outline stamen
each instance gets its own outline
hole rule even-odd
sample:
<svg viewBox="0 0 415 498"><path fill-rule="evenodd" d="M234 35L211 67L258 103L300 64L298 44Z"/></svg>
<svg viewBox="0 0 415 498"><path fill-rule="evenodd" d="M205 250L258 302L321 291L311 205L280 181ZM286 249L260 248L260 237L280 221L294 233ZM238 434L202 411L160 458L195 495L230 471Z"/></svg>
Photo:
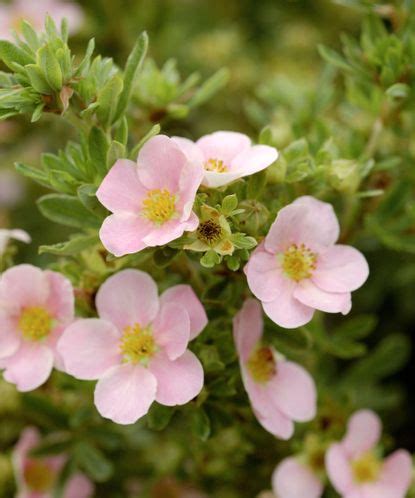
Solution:
<svg viewBox="0 0 415 498"><path fill-rule="evenodd" d="M172 194L166 189L155 189L148 192L147 197L143 202L143 213L146 218L155 223L161 225L170 220L175 215L175 208L176 196Z"/></svg>
<svg viewBox="0 0 415 498"><path fill-rule="evenodd" d="M293 244L281 255L279 255L282 261L282 266L283 270L288 277L298 282L304 279L310 278L316 268L317 254L312 252L312 251L302 243L299 247L297 244Z"/></svg>
<svg viewBox="0 0 415 498"><path fill-rule="evenodd" d="M22 333L23 337L28 340L35 341L39 341L47 337L51 331L53 324L53 319L48 312L48 311L41 307L29 307L24 309L21 315L18 323L18 327Z"/></svg>
<svg viewBox="0 0 415 498"><path fill-rule="evenodd" d="M216 242L221 239L222 233L222 229L220 224L211 219L200 223L197 230L197 235L198 239L208 244L212 244Z"/></svg>
<svg viewBox="0 0 415 498"><path fill-rule="evenodd" d="M352 470L355 481L359 483L367 483L371 482L376 481L378 477L381 470L382 464L373 452L366 453L356 460L352 462Z"/></svg>
<svg viewBox="0 0 415 498"><path fill-rule="evenodd" d="M224 163L222 160L218 159L212 159L214 158L207 160L205 164L204 165L205 170L210 171L221 173L227 172L229 169Z"/></svg>
<svg viewBox="0 0 415 498"><path fill-rule="evenodd" d="M138 363L147 364L148 360L154 355L157 349L151 329L150 327L143 328L137 323L133 326L127 326L124 331L120 344L120 348L124 362Z"/></svg>
<svg viewBox="0 0 415 498"><path fill-rule="evenodd" d="M271 349L267 347L261 347L252 353L247 363L247 367L252 377L256 382L261 383L266 383L275 375L277 370L274 355Z"/></svg>
<svg viewBox="0 0 415 498"><path fill-rule="evenodd" d="M26 486L32 491L43 494L45 492L50 491L53 487L56 479L56 475L53 471L47 464L42 461L30 460L25 466L23 473Z"/></svg>

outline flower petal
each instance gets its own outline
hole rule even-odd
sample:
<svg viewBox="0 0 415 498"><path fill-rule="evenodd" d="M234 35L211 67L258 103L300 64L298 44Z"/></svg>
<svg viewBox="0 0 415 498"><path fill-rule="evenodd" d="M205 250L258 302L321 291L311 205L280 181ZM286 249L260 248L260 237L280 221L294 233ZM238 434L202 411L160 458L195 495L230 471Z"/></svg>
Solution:
<svg viewBox="0 0 415 498"><path fill-rule="evenodd" d="M190 340L191 340L198 336L208 323L208 319L204 307L190 285L176 285L166 290L160 297L160 302L162 305L169 302L173 302L182 306L186 309L190 319Z"/></svg>
<svg viewBox="0 0 415 498"><path fill-rule="evenodd" d="M202 389L204 381L204 374L202 366L197 357L190 351L186 351L183 355L174 361L171 361L165 354L160 353L153 358L149 365L149 370L153 373L157 380L157 388L156 401L164 405L169 406L182 405L187 403L197 396Z"/></svg>
<svg viewBox="0 0 415 498"><path fill-rule="evenodd" d="M78 472L71 477L68 481L66 485L65 490L63 494L63 498L89 498L93 495L94 491L94 486L90 479L89 479L83 474Z"/></svg>
<svg viewBox="0 0 415 498"><path fill-rule="evenodd" d="M267 389L276 406L288 417L299 422L304 422L312 420L316 414L316 400L317 396L315 384L310 374L303 368L295 363L287 361L277 361L277 373L273 379L269 381Z"/></svg>
<svg viewBox="0 0 415 498"><path fill-rule="evenodd" d="M161 308L158 315L155 319L152 326L156 342L166 353L170 360L175 360L185 352L190 338L190 319L188 313L181 305L173 303L165 303Z"/></svg>
<svg viewBox="0 0 415 498"><path fill-rule="evenodd" d="M114 213L122 211L133 213L137 213L141 209L142 201L148 193L147 189L140 183L137 172L137 165L132 161L125 159L119 159L112 167L102 182L96 193L98 200L109 210Z"/></svg>
<svg viewBox="0 0 415 498"><path fill-rule="evenodd" d="M288 287L292 287L287 279L282 273L278 265L276 256L266 251L262 243L251 255L248 263L245 268L249 287L253 294L262 301L268 302L276 299L282 292L286 292Z"/></svg>
<svg viewBox="0 0 415 498"><path fill-rule="evenodd" d="M138 324L144 327L148 325L157 315L159 308L158 290L156 284L149 274L138 270L128 269L119 272L108 278L100 288L96 297L96 306L100 317L115 324L117 328L121 331L126 327Z"/></svg>
<svg viewBox="0 0 415 498"><path fill-rule="evenodd" d="M26 307L44 305L49 295L49 287L47 279L43 271L36 267L28 264L21 264L5 271L0 278L0 302L4 302L11 305L16 309L20 309Z"/></svg>
<svg viewBox="0 0 415 498"><path fill-rule="evenodd" d="M247 299L244 303L241 309L234 318L233 323L233 333L237 351L242 361L246 362L256 345L261 339L263 331L263 319L262 310L259 302L254 299Z"/></svg>
<svg viewBox="0 0 415 498"><path fill-rule="evenodd" d="M185 154L188 159L192 164L196 164L203 165L204 161L204 156L200 148L191 140L186 138L174 136L172 139L180 148Z"/></svg>
<svg viewBox="0 0 415 498"><path fill-rule="evenodd" d="M340 312L343 314L347 314L351 308L351 293L341 293L327 292L322 290L318 287L309 279L299 282L294 291L294 298L301 302L303 304L312 308L318 309L322 311L335 313Z"/></svg>
<svg viewBox="0 0 415 498"><path fill-rule="evenodd" d="M354 483L352 473L348 457L342 445L343 444L332 444L326 454L326 469L330 480L333 486L339 494L346 495L354 490Z"/></svg>
<svg viewBox="0 0 415 498"><path fill-rule="evenodd" d="M237 171L227 172L205 171L204 176L202 183L205 186L209 188L218 188L227 185L241 177L240 173Z"/></svg>
<svg viewBox="0 0 415 498"><path fill-rule="evenodd" d="M119 332L113 324L107 321L93 318L88 319L81 319L75 322L67 328L57 344L58 351L63 359L65 369L67 373L79 379L86 380L95 380L99 378L108 370L115 365L121 363L121 358L119 346L120 336Z"/></svg>
<svg viewBox="0 0 415 498"><path fill-rule="evenodd" d="M382 429L382 424L380 419L377 414L370 410L359 410L349 419L346 436L344 438L342 442L342 446L350 457L354 457L370 450L377 444L380 438Z"/></svg>
<svg viewBox="0 0 415 498"><path fill-rule="evenodd" d="M218 131L211 134L201 137L196 143L203 153L205 161L212 159L222 160L228 167L231 165L233 159L241 152L249 148L251 144L251 141L248 136L237 132L227 131Z"/></svg>
<svg viewBox="0 0 415 498"><path fill-rule="evenodd" d="M116 423L124 425L132 424L147 413L155 398L157 387L157 382L153 374L146 368L140 365L125 364L120 366L116 366L109 370L97 383L94 397L96 406L100 414Z"/></svg>
<svg viewBox="0 0 415 498"><path fill-rule="evenodd" d="M263 426L263 428L276 437L283 440L289 440L293 436L294 432L294 425L292 421L287 417L276 409L271 416L264 417L256 412L257 421Z"/></svg>
<svg viewBox="0 0 415 498"><path fill-rule="evenodd" d="M369 268L366 260L362 253L351 246L339 245L335 245L319 255L316 270L312 278L314 283L323 290L331 292L351 292L361 287L368 277L369 273Z"/></svg>
<svg viewBox="0 0 415 498"><path fill-rule="evenodd" d="M6 359L6 368L3 374L5 380L16 385L17 389L22 392L26 392L31 391L39 387L46 382L50 375L53 367L54 359L53 353L50 348L39 344L24 342L13 356Z"/></svg>
<svg viewBox="0 0 415 498"><path fill-rule="evenodd" d="M294 457L290 457L283 460L276 468L272 477L273 490L276 496L287 498L320 498L323 493L323 485L321 481L313 471L307 466Z"/></svg>
<svg viewBox="0 0 415 498"><path fill-rule="evenodd" d="M14 354L18 350L20 343L20 338L17 332L17 319L12 317L9 313L5 310L0 309L0 358L5 358Z"/></svg>
<svg viewBox="0 0 415 498"><path fill-rule="evenodd" d="M143 241L147 246L151 247L164 245L182 236L185 231L192 231L196 229L199 223L197 216L192 212L189 219L185 221L181 221L174 219L167 222L160 226L153 226L150 232L143 237Z"/></svg>
<svg viewBox="0 0 415 498"><path fill-rule="evenodd" d="M405 450L397 450L385 460L381 473L379 487L390 491L389 497L404 498L410 486L412 478L412 459L410 454Z"/></svg>
<svg viewBox="0 0 415 498"><path fill-rule="evenodd" d="M101 227L99 234L102 243L108 251L118 257L128 254L133 254L148 247L142 239L148 234L152 227L150 223L136 214L124 213L118 213L109 216L105 219Z"/></svg>
<svg viewBox="0 0 415 498"><path fill-rule="evenodd" d="M49 295L46 304L47 308L54 318L63 323L69 323L74 317L74 291L71 282L61 274L56 272L47 270L45 271L45 275L49 283Z"/></svg>
<svg viewBox="0 0 415 498"><path fill-rule="evenodd" d="M266 168L276 161L278 157L278 151L273 147L265 145L255 145L239 153L233 160L231 166L231 171L240 171L240 177L256 173Z"/></svg>

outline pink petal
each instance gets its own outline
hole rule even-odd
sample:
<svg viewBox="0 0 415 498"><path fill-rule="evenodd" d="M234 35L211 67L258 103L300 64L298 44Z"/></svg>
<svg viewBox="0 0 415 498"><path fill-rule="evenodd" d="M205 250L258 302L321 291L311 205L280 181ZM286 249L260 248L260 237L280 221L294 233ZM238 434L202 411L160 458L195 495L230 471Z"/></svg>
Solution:
<svg viewBox="0 0 415 498"><path fill-rule="evenodd" d="M186 138L173 136L172 139L180 148L184 153L188 159L190 163L197 165L203 165L204 161L204 156L201 150L194 142Z"/></svg>
<svg viewBox="0 0 415 498"><path fill-rule="evenodd" d="M23 481L23 473L25 460L27 459L29 453L40 441L40 435L38 429L34 427L27 427L21 432L20 437L17 443L14 448L13 453L13 462L15 470L18 483L20 485Z"/></svg>
<svg viewBox="0 0 415 498"><path fill-rule="evenodd" d="M336 293L323 291L319 288L309 279L299 282L294 291L294 298L301 302L303 304L312 308L318 309L322 311L335 313L340 312L343 314L347 314L351 308L351 293Z"/></svg>
<svg viewBox="0 0 415 498"><path fill-rule="evenodd" d="M49 295L49 285L44 273L37 267L27 264L23 264L11 268L7 270L1 275L0 282L0 302L10 303L10 305L17 309L24 307L37 306L44 305Z"/></svg>
<svg viewBox="0 0 415 498"><path fill-rule="evenodd" d="M31 391L39 387L46 382L50 375L53 367L54 357L50 348L39 344L24 342L15 354L7 359L6 369L3 374L5 380L16 385L17 389L22 392L26 392Z"/></svg>
<svg viewBox="0 0 415 498"><path fill-rule="evenodd" d="M172 303L167 303L162 305L158 315L153 322L153 330L156 342L166 353L170 360L175 360L185 352L189 341L190 331L190 319L186 310L180 305Z"/></svg>
<svg viewBox="0 0 415 498"><path fill-rule="evenodd" d="M257 300L253 299L247 299L244 303L241 309L234 318L233 323L233 331L237 352L243 362L245 362L261 339L263 331L263 319L261 306Z"/></svg>
<svg viewBox="0 0 415 498"><path fill-rule="evenodd" d="M178 304L185 308L190 318L190 340L191 340L198 336L208 323L208 319L204 308L202 304L191 287L188 285L176 285L166 290L160 297L160 301L161 305L171 302Z"/></svg>
<svg viewBox="0 0 415 498"><path fill-rule="evenodd" d="M79 379L86 380L95 380L99 378L113 366L121 363L121 358L119 346L120 338L120 334L114 325L108 321L92 318L88 319L81 319L75 322L67 328L58 343L58 350L63 359L66 372Z"/></svg>
<svg viewBox="0 0 415 498"><path fill-rule="evenodd" d="M361 287L368 277L369 273L369 268L365 257L357 250L351 246L339 245L335 245L319 255L317 264L317 268L312 278L313 282L320 288L326 291L335 292L350 292Z"/></svg>
<svg viewBox="0 0 415 498"><path fill-rule="evenodd" d="M122 331L128 326L132 326L138 324L144 327L148 325L157 315L159 308L159 303L157 286L151 276L146 273L139 270L128 269L119 272L106 280L99 290L96 297L96 306L100 317L115 324L118 329Z"/></svg>
<svg viewBox="0 0 415 498"><path fill-rule="evenodd" d="M116 366L111 369L98 381L95 391L95 404L100 414L116 423L124 425L132 424L147 413L155 398L157 387L157 382L153 374L146 368L140 365L125 364L121 366Z"/></svg>
<svg viewBox="0 0 415 498"><path fill-rule="evenodd" d="M280 293L276 299L272 301L262 303L265 313L278 325L285 328L297 328L307 323L312 319L314 312L313 308L305 305L293 297L293 294L297 284L287 278L284 285L281 289Z"/></svg>
<svg viewBox="0 0 415 498"><path fill-rule="evenodd" d="M273 416L264 417L261 415L256 413L257 420L261 424L263 428L276 437L283 440L289 440L293 436L294 432L294 425L292 421L283 414L276 409L272 415Z"/></svg>
<svg viewBox="0 0 415 498"><path fill-rule="evenodd" d="M276 496L283 498L320 498L323 493L323 485L321 481L313 471L309 467L302 463L297 458L291 457L283 460L276 468L272 477L273 490Z"/></svg>
<svg viewBox="0 0 415 498"><path fill-rule="evenodd" d="M405 450L398 450L388 457L385 461L382 470L379 484L379 488L388 489L390 493L389 497L400 498L404 498L410 486L412 478L412 459L410 454Z"/></svg>
<svg viewBox="0 0 415 498"><path fill-rule="evenodd" d="M268 391L276 406L288 417L299 422L304 422L312 420L316 414L316 402L317 396L315 384L310 374L303 368L295 363L287 361L277 361L277 373L273 379L268 383Z"/></svg>
<svg viewBox="0 0 415 498"><path fill-rule="evenodd" d="M245 135L237 132L225 131L218 131L208 135L206 135L200 138L196 143L203 153L205 161L212 159L217 159L221 160L229 167L232 161L240 152L249 148L251 144L251 140Z"/></svg>
<svg viewBox="0 0 415 498"><path fill-rule="evenodd" d="M337 240L339 236L340 227L335 213L331 205L312 198L302 197L293 203L286 206L280 210L265 240L265 248L270 252L274 253L280 251L284 251L292 244L304 244L310 249L315 251L333 245Z"/></svg>
<svg viewBox="0 0 415 498"><path fill-rule="evenodd" d="M179 182L179 190L178 199L176 205L178 212L181 213L180 221L187 221L191 215L194 204L197 191L201 184L204 174L204 169L202 165L198 164L192 164L188 161L182 170Z"/></svg>
<svg viewBox="0 0 415 498"><path fill-rule="evenodd" d="M343 495L350 493L354 490L354 484L352 472L349 459L342 445L343 444L332 444L326 454L326 469L331 483L339 494Z"/></svg>
<svg viewBox="0 0 415 498"><path fill-rule="evenodd" d="M380 419L377 414L370 410L360 410L353 415L349 420L346 435L342 441L342 445L344 449L350 457L355 457L372 449L378 442L380 438L382 429L382 424Z"/></svg>
<svg viewBox="0 0 415 498"><path fill-rule="evenodd" d="M209 188L218 188L229 184L234 181L238 179L242 176L239 171L223 172L223 173L212 171L205 171L203 180L202 184Z"/></svg>
<svg viewBox="0 0 415 498"><path fill-rule="evenodd" d="M187 403L197 396L202 389L204 381L204 373L201 363L191 351L186 351L183 355L174 361L169 360L167 356L162 353L155 356L150 363L149 368L157 380L157 388L156 401L161 404L168 406L182 405Z"/></svg>
<svg viewBox="0 0 415 498"><path fill-rule="evenodd" d="M110 170L102 182L96 193L98 200L109 210L114 213L122 211L133 213L139 212L141 208L143 198L146 197L148 190L142 186L138 178L137 169L137 165L132 161L125 159L119 159Z"/></svg>
<svg viewBox="0 0 415 498"><path fill-rule="evenodd" d="M44 271L49 284L49 295L46 304L47 308L54 318L64 323L68 323L74 318L74 291L71 282L65 277L59 273L52 271Z"/></svg>
<svg viewBox="0 0 415 498"><path fill-rule="evenodd" d="M266 168L276 161L278 157L278 153L276 148L265 145L256 145L239 153L233 160L231 166L231 171L240 171L240 177L256 173Z"/></svg>
<svg viewBox="0 0 415 498"><path fill-rule="evenodd" d="M287 279L280 270L276 255L270 253L265 250L262 243L251 255L248 263L245 268L249 287L253 294L262 301L268 302L276 299L282 291L283 293L287 286Z"/></svg>
<svg viewBox="0 0 415 498"><path fill-rule="evenodd" d="M18 349L20 345L20 338L16 330L17 326L17 319L12 317L11 315L4 310L0 309L0 358L5 358L10 356L14 354Z"/></svg>
<svg viewBox="0 0 415 498"><path fill-rule="evenodd" d="M118 257L128 254L133 254L146 248L147 246L143 240L152 228L151 224L143 218L138 215L127 213L118 213L107 217L102 224L99 234L102 243L108 251Z"/></svg>
<svg viewBox="0 0 415 498"><path fill-rule="evenodd" d="M150 232L143 237L143 241L147 246L151 247L164 245L182 236L185 231L192 231L196 229L199 222L197 217L193 212L188 220L182 222L176 219L173 219L160 226L153 226Z"/></svg>
<svg viewBox="0 0 415 498"><path fill-rule="evenodd" d="M179 191L179 181L183 167L188 163L188 159L177 144L167 136L159 135L148 140L140 150L137 161L138 165L138 175L141 182L147 189L166 189L172 193Z"/></svg>
<svg viewBox="0 0 415 498"><path fill-rule="evenodd" d="M65 490L63 494L63 498L89 498L93 495L94 491L94 486L92 482L85 475L80 473L75 473L69 480L66 486Z"/></svg>

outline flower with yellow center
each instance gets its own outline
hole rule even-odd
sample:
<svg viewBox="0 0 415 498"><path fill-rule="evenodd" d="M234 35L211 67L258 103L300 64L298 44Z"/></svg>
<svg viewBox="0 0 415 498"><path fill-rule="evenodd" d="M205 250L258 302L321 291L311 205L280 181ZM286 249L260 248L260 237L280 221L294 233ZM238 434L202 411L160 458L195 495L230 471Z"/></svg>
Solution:
<svg viewBox="0 0 415 498"><path fill-rule="evenodd" d="M56 475L54 474L52 470L46 463L41 460L32 460L27 463L24 469L24 479L25 483L30 490L38 493L42 493L51 490L53 487L56 479Z"/></svg>
<svg viewBox="0 0 415 498"><path fill-rule="evenodd" d="M265 383L269 381L276 373L276 363L273 352L270 347L260 347L253 352L249 358L247 363L247 367L249 372L254 380L259 383Z"/></svg>
<svg viewBox="0 0 415 498"><path fill-rule="evenodd" d="M136 364L140 363L146 365L151 357L155 354L157 350L152 331L150 327L143 328L137 323L132 326L127 326L124 330L120 345L120 349L123 357L123 361Z"/></svg>
<svg viewBox="0 0 415 498"><path fill-rule="evenodd" d="M355 481L362 484L376 481L378 477L381 470L382 465L380 461L373 452L367 452L352 462L352 470Z"/></svg>
<svg viewBox="0 0 415 498"><path fill-rule="evenodd" d="M307 247L303 244L299 245L295 244L291 244L283 254L278 256L281 262L284 273L291 279L297 282L301 281L301 280L310 278L316 268L317 255L314 253Z"/></svg>
<svg viewBox="0 0 415 498"><path fill-rule="evenodd" d="M18 327L25 339L32 341L40 341L46 338L51 332L53 325L53 319L47 310L42 307L35 306L24 309L18 321Z"/></svg>
<svg viewBox="0 0 415 498"><path fill-rule="evenodd" d="M158 225L162 225L174 217L176 210L176 196L172 194L166 189L155 189L149 191L143 202L143 215L152 222Z"/></svg>
<svg viewBox="0 0 415 498"><path fill-rule="evenodd" d="M207 171L215 172L220 173L228 172L229 168L225 165L223 161L218 159L208 159L204 165L204 169Z"/></svg>

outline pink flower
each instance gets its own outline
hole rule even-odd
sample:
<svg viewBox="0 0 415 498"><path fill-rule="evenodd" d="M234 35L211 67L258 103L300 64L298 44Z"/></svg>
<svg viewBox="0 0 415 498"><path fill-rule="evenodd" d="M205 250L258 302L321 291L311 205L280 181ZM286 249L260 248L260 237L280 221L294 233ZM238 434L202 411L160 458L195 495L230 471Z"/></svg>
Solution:
<svg viewBox="0 0 415 498"><path fill-rule="evenodd" d="M331 205L305 195L279 211L278 215L265 239L252 254L245 268L249 286L254 295L261 300L265 312L275 323L283 327L292 328L302 326L311 320L316 309L328 312L340 312L347 315L351 308L351 291L356 290L366 281L369 271L367 263L363 255L353 247L335 244L339 236L339 224Z"/></svg>
<svg viewBox="0 0 415 498"><path fill-rule="evenodd" d="M0 258L5 250L10 239L13 239L27 243L31 243L31 238L28 233L23 230L19 229L0 229Z"/></svg>
<svg viewBox="0 0 415 498"><path fill-rule="evenodd" d="M204 169L204 174L203 185L214 188L226 185L237 179L256 173L266 168L278 159L278 153L276 149L272 147L264 145L256 145L252 146L251 141L246 135L240 133L227 131L218 131L202 137L195 143L188 139L177 137L173 138L186 154L190 160L203 165Z"/></svg>
<svg viewBox="0 0 415 498"><path fill-rule="evenodd" d="M379 457L376 447L380 439L382 427L379 417L373 412L369 410L362 410L357 412L350 418L346 435L340 443L333 444L329 449L326 456L326 466L329 477L334 487L343 498L404 498L410 485L412 470L412 462L410 454L404 450L398 450L383 461Z"/></svg>
<svg viewBox="0 0 415 498"><path fill-rule="evenodd" d="M258 420L267 431L282 439L288 439L294 434L294 421L301 422L309 421L314 418L316 411L316 389L312 378L302 367L295 363L286 360L271 347L261 344L263 329L263 321L261 308L259 302L254 299L248 299L234 319L234 338L240 362L243 383L250 399L254 412Z"/></svg>
<svg viewBox="0 0 415 498"><path fill-rule="evenodd" d="M63 358L67 372L79 379L88 380L98 380L95 392L95 403L102 416L121 424L132 424L147 413L153 401L169 406L185 404L198 395L203 386L203 369L195 355L187 349L188 342L197 336L206 325L207 319L204 309L191 288L185 284L168 289L158 298L156 284L148 274L138 270L124 270L109 278L99 290L95 301L100 319L82 319L69 326L60 340L58 348Z"/></svg>
<svg viewBox="0 0 415 498"><path fill-rule="evenodd" d="M113 213L104 221L100 233L101 241L110 252L117 256L138 252L144 248L163 245L178 238L186 231L194 231L198 225L198 219L192 210L196 193L202 179L203 173L202 167L191 163L171 138L160 135L149 139L140 151L136 164L128 160L118 160L104 179L96 194L100 202Z"/></svg>
<svg viewBox="0 0 415 498"><path fill-rule="evenodd" d="M54 494L54 488L67 459L66 455L62 455L50 457L35 458L30 456L30 452L41 442L41 437L37 429L32 427L27 427L22 433L13 453L13 460L18 488L18 498L53 498ZM90 498L94 492L94 485L83 473L76 473L68 479L62 498Z"/></svg>
<svg viewBox="0 0 415 498"><path fill-rule="evenodd" d="M83 13L79 6L75 3L57 0L15 0L9 5L0 5L0 39L14 40L10 30L19 31L21 20L29 21L35 29L40 30L44 27L45 18L48 13L54 19L55 23L59 26L63 19L67 18L69 28L72 33L78 31L83 21Z"/></svg>
<svg viewBox="0 0 415 498"><path fill-rule="evenodd" d="M59 356L56 351L56 343L66 326L73 320L74 312L74 298L72 285L67 279L58 273L51 271L43 271L33 266L24 264L9 269L2 274L0 280L0 368L4 369L4 380L16 384L18 391L30 391L42 385L49 377L54 365L60 369L61 364Z"/></svg>
<svg viewBox="0 0 415 498"><path fill-rule="evenodd" d="M299 459L295 457L290 457L283 460L276 468L272 477L273 491L278 498L321 498L324 488L321 480L313 470Z"/></svg>

